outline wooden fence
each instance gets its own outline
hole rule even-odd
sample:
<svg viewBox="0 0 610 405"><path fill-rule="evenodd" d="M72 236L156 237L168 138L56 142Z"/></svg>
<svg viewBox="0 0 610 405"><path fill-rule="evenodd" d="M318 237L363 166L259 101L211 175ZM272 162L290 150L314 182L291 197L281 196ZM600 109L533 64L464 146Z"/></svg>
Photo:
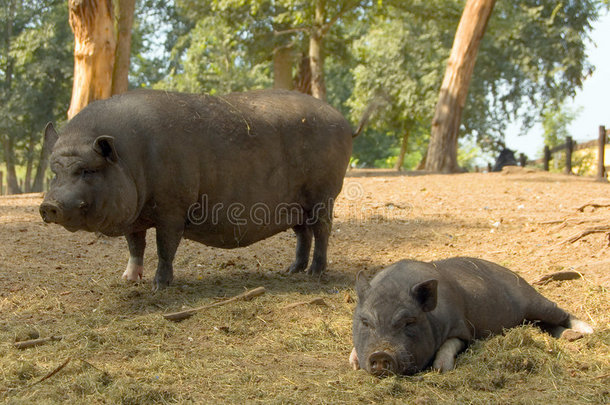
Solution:
<svg viewBox="0 0 610 405"><path fill-rule="evenodd" d="M570 136L566 137L566 143L557 146L553 148L549 148L546 144L544 148L543 166L545 171L549 171L549 164L553 154L561 151L565 149L566 153L565 160L565 174L572 174L572 155L575 150L587 149L592 147L597 144L598 148L598 158L596 179L600 181L606 181L605 155L605 146L607 142L607 136L610 132L610 130L606 130L605 126L600 126L598 139L580 144L576 144Z"/></svg>

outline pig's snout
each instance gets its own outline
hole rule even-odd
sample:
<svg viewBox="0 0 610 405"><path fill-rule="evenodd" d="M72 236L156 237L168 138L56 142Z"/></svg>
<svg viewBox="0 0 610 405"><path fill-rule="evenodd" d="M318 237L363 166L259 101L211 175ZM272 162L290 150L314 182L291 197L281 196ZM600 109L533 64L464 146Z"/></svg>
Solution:
<svg viewBox="0 0 610 405"><path fill-rule="evenodd" d="M62 223L64 216L63 210L58 204L51 202L43 202L39 208L40 214L44 222L51 223Z"/></svg>
<svg viewBox="0 0 610 405"><path fill-rule="evenodd" d="M378 351L370 354L367 361L370 374L378 376L386 376L392 374L396 374L398 366L395 357L388 353L384 351Z"/></svg>
<svg viewBox="0 0 610 405"><path fill-rule="evenodd" d="M73 222L87 211L89 205L84 201L78 200L73 204L63 205L53 200L43 202L39 208L39 211L42 218L46 223L54 223L66 225Z"/></svg>

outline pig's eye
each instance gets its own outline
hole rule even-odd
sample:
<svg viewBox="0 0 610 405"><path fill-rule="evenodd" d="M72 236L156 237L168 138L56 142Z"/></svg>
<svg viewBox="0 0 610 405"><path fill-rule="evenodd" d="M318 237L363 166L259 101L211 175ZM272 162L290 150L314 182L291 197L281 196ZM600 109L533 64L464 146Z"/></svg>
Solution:
<svg viewBox="0 0 610 405"><path fill-rule="evenodd" d="M394 327L397 328L401 329L416 322L416 318L408 316L403 316L394 322Z"/></svg>
<svg viewBox="0 0 610 405"><path fill-rule="evenodd" d="M90 169L82 169L81 172L81 176L86 178L96 173L97 171L98 170Z"/></svg>
<svg viewBox="0 0 610 405"><path fill-rule="evenodd" d="M359 319L363 325L364 326L368 328L372 328L373 327L370 321L366 318L363 317Z"/></svg>

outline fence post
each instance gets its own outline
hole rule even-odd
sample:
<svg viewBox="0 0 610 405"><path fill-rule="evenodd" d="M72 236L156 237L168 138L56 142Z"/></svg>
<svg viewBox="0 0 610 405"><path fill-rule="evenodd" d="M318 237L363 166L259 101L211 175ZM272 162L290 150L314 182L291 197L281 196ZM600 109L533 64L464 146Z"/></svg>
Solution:
<svg viewBox="0 0 610 405"><path fill-rule="evenodd" d="M597 181L606 181L605 170L605 157L606 131L605 126L601 125L599 127L598 150L598 160Z"/></svg>
<svg viewBox="0 0 610 405"><path fill-rule="evenodd" d="M4 172L0 171L0 195L3 195L3 173Z"/></svg>
<svg viewBox="0 0 610 405"><path fill-rule="evenodd" d="M545 145L544 148L544 157L543 166L545 171L549 171L549 164L551 156L550 150L548 145Z"/></svg>
<svg viewBox="0 0 610 405"><path fill-rule="evenodd" d="M568 136L566 138L566 157L565 170L565 174L572 174L572 160L573 142L572 137Z"/></svg>

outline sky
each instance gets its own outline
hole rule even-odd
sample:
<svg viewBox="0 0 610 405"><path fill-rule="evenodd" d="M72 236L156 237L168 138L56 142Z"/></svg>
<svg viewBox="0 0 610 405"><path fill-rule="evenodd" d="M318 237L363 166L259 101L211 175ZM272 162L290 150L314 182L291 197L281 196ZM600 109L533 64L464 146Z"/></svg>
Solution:
<svg viewBox="0 0 610 405"><path fill-rule="evenodd" d="M578 142L582 142L597 139L600 125L604 125L610 130L610 15L605 13L593 26L593 30L591 34L592 43L588 43L587 50L590 63L595 67L595 71L584 83L583 88L579 90L572 102L566 105L574 111L582 109L568 129L573 139ZM515 122L507 130L505 141L507 147L520 153L525 153L529 159L536 159L542 156L543 142L543 132L540 125L536 125L525 135L519 136L519 125Z"/></svg>

